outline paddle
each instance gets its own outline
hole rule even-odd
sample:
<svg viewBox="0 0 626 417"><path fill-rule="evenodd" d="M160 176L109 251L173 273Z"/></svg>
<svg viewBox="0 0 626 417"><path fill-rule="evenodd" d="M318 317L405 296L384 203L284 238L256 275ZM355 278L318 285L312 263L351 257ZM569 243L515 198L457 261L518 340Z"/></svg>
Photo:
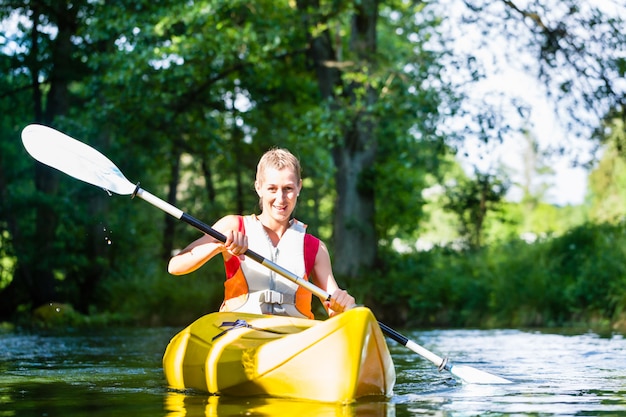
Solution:
<svg viewBox="0 0 626 417"><path fill-rule="evenodd" d="M32 124L25 127L22 132L22 141L28 153L36 160L80 180L102 188L109 193L136 196L222 242L226 242L226 236L177 208L127 180L120 170L108 158L89 146L51 128L42 125ZM422 347L379 321L379 326L386 335L436 365L440 371L445 369L465 382L479 384L498 384L511 383L511 381L468 366L454 366L448 363L447 358L442 358ZM327 301L331 300L331 294L274 263L248 248L245 255L293 282L305 288L317 296Z"/></svg>

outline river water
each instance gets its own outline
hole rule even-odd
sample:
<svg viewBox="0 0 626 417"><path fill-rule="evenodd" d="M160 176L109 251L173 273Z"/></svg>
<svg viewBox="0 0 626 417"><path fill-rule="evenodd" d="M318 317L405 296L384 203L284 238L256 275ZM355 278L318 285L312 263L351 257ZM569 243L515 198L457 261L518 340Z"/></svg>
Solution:
<svg viewBox="0 0 626 417"><path fill-rule="evenodd" d="M168 328L110 329L85 332L0 332L0 417L17 416L69 417L86 416L162 416L171 417L194 416L371 416L398 417L418 415L435 416L626 416L626 339L621 335L600 336L590 332L529 331L517 330L452 330L403 332L406 336L438 355L449 356L451 363L467 365L513 380L510 385L474 385L461 383L445 371L441 373L430 363L392 341L388 341L397 370L397 381L394 394L388 401L365 401L343 406L268 399L230 398L172 392L166 388L160 360L168 341L180 329Z"/></svg>

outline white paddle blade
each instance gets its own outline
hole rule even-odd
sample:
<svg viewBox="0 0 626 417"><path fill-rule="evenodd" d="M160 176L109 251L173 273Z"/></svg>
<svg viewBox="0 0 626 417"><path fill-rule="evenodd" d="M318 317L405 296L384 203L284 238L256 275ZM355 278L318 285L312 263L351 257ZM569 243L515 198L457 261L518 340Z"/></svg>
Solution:
<svg viewBox="0 0 626 417"><path fill-rule="evenodd" d="M54 168L84 182L97 186L114 193L122 195L131 195L137 187L126 179L119 169L109 159L93 148L66 135L56 130L46 126L36 124L32 124L25 127L22 132L22 141L28 153L35 159L44 164Z"/></svg>
<svg viewBox="0 0 626 417"><path fill-rule="evenodd" d="M513 382L511 381L500 377L477 369L469 366L461 365L454 365L448 370L454 375L461 379L463 382L475 384L509 384Z"/></svg>

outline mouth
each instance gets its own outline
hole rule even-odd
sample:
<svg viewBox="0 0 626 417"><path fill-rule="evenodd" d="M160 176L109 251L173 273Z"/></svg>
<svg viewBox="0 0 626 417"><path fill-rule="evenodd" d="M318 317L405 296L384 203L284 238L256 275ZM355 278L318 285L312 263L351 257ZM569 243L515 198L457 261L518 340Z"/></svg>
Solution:
<svg viewBox="0 0 626 417"><path fill-rule="evenodd" d="M287 205L274 205L272 206L275 210L280 211L286 211L288 207Z"/></svg>

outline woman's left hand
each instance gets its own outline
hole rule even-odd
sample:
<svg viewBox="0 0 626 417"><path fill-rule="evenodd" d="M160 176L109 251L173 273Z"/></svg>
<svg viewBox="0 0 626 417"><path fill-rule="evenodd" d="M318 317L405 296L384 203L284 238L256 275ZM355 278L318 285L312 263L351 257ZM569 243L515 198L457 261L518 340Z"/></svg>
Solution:
<svg viewBox="0 0 626 417"><path fill-rule="evenodd" d="M331 317L352 308L356 306L355 298L351 296L348 292L342 289L336 289L333 293L329 302L327 302L327 307L331 310L330 315Z"/></svg>

